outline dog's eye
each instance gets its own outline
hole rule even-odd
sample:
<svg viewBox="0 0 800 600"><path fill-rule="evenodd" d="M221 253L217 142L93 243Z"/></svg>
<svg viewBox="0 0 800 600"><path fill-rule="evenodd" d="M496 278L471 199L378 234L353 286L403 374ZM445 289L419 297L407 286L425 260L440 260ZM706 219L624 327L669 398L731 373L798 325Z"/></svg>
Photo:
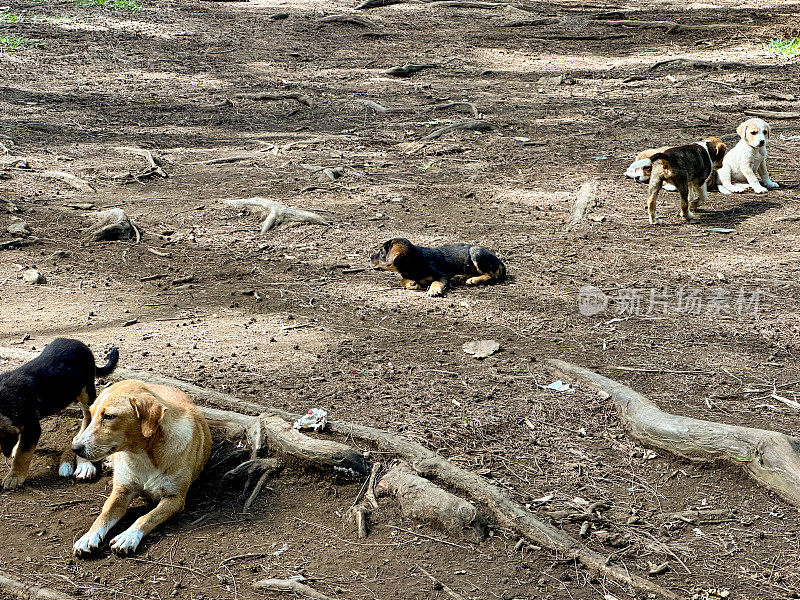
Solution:
<svg viewBox="0 0 800 600"><path fill-rule="evenodd" d="M110 421L116 418L117 415L113 414L106 413L102 415L101 419L104 421Z"/></svg>

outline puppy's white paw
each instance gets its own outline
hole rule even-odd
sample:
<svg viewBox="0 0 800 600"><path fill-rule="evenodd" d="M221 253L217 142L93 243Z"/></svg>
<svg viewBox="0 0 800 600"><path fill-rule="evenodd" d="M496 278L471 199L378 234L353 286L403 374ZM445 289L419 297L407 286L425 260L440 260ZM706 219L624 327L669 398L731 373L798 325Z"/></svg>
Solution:
<svg viewBox="0 0 800 600"><path fill-rule="evenodd" d="M689 221L690 221L696 217L696 215L691 211L687 211L686 220Z"/></svg>
<svg viewBox="0 0 800 600"><path fill-rule="evenodd" d="M769 180L765 182L765 186L770 189L775 189L779 188L779 184L773 181Z"/></svg>
<svg viewBox="0 0 800 600"><path fill-rule="evenodd" d="M74 468L71 462L62 462L59 467L58 474L62 477L71 477L74 472Z"/></svg>
<svg viewBox="0 0 800 600"><path fill-rule="evenodd" d="M736 184L732 184L733 192L737 193L741 193L745 191L750 187L749 184L745 183L738 183Z"/></svg>
<svg viewBox="0 0 800 600"><path fill-rule="evenodd" d="M735 192L731 190L721 184L719 184L717 188L718 192L724 194L729 195L734 193Z"/></svg>
<svg viewBox="0 0 800 600"><path fill-rule="evenodd" d="M135 552L143 537L143 532L133 526L128 529L111 540L110 547L115 553L123 556Z"/></svg>
<svg viewBox="0 0 800 600"><path fill-rule="evenodd" d="M97 549L102 541L102 532L99 530L91 531L91 530L86 533L77 541L75 543L73 547L73 553L79 557L88 555Z"/></svg>
<svg viewBox="0 0 800 600"><path fill-rule="evenodd" d="M764 187L760 185L756 186L758 187L754 186L753 190L756 194L760 194L768 192L767 188Z"/></svg>
<svg viewBox="0 0 800 600"><path fill-rule="evenodd" d="M91 480L95 478L97 474L97 470L95 466L90 462L80 462L75 470L75 476L77 480L86 481Z"/></svg>

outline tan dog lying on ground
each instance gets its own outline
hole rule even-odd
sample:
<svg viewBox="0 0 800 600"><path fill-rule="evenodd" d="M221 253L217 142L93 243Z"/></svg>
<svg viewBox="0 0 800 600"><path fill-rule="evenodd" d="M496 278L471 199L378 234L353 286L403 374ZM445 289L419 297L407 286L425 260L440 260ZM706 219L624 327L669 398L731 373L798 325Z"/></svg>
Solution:
<svg viewBox="0 0 800 600"><path fill-rule="evenodd" d="M649 157L632 163L628 170L644 167L651 167L647 206L650 223L657 224L661 222L656 212L656 202L660 190L668 184L674 186L681 198L680 213L689 222L695 215L691 212L707 200L707 182L716 169L720 168L727 149L724 143L718 138L712 137L699 142L671 148L655 153Z"/></svg>
<svg viewBox="0 0 800 600"><path fill-rule="evenodd" d="M751 187L756 194L765 193L770 189L779 188L778 184L771 180L766 165L767 155L766 146L771 130L770 126L760 118L751 118L740 124L736 130L741 139L726 155L718 172L719 186L719 191L726 194L742 192Z"/></svg>
<svg viewBox="0 0 800 600"><path fill-rule="evenodd" d="M154 509L136 520L129 528L112 539L110 545L113 551L122 555L135 552L142 538L158 526L183 509L188 489L200 473L210 454L211 435L205 418L185 393L175 388L126 379L102 391L91 408L91 423L73 439L73 452L87 460L96 461L110 455L113 465L113 489L100 514L91 527L73 546L76 556L87 555L96 550L114 525L124 516L131 501L138 495L158 502Z"/></svg>

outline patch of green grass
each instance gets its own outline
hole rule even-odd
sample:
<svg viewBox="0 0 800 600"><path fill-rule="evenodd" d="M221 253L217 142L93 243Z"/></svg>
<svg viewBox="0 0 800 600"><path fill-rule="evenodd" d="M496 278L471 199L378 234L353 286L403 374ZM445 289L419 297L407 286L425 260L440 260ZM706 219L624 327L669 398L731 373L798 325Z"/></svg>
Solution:
<svg viewBox="0 0 800 600"><path fill-rule="evenodd" d="M71 0L77 2L78 5L86 7L91 6L98 6L110 8L117 10L122 10L132 12L139 12L143 7L134 0Z"/></svg>
<svg viewBox="0 0 800 600"><path fill-rule="evenodd" d="M778 54L786 56L796 56L800 55L800 37L795 37L788 40L782 39L774 39L769 41L765 46L766 50L771 54Z"/></svg>
<svg viewBox="0 0 800 600"><path fill-rule="evenodd" d="M23 17L7 12L0 12L0 23L17 23L21 21Z"/></svg>
<svg viewBox="0 0 800 600"><path fill-rule="evenodd" d="M15 50L27 45L35 45L40 43L35 40L25 39L27 38L6 36L7 37L0 37L0 52L4 52L12 50Z"/></svg>

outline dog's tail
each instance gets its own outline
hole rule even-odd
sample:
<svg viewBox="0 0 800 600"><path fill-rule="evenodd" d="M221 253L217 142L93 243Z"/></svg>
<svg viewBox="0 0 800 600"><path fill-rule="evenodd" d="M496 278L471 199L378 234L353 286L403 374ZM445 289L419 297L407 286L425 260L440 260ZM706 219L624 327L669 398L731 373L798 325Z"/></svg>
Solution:
<svg viewBox="0 0 800 600"><path fill-rule="evenodd" d="M657 153L647 158L641 159L632 163L631 164L628 169L631 172L637 169L650 166L657 160L663 160L668 161L668 157L662 153Z"/></svg>
<svg viewBox="0 0 800 600"><path fill-rule="evenodd" d="M111 374L116 368L119 358L119 352L117 347L112 347L107 354L107 363L101 367L96 367L96 372L95 370L96 377L104 377Z"/></svg>

